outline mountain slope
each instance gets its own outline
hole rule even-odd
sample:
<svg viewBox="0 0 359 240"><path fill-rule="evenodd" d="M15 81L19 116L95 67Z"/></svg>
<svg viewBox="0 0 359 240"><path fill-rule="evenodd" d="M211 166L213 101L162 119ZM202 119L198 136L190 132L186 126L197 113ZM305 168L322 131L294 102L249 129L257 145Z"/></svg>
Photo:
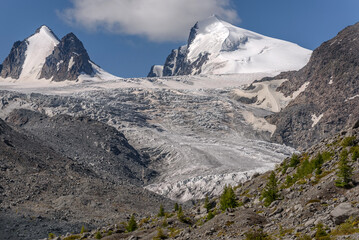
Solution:
<svg viewBox="0 0 359 240"><path fill-rule="evenodd" d="M288 79L277 90L284 94L285 96L289 96L302 86L306 85L305 90L286 107L280 112L268 117L269 121L277 126L276 130L272 137L274 141L304 148L317 141L323 138L336 133L346 126L352 125L359 117L359 23L344 29L334 38L324 43L314 51L308 64L302 69L296 72L283 73L274 79Z"/></svg>
<svg viewBox="0 0 359 240"><path fill-rule="evenodd" d="M0 70L0 77L12 81L32 82L39 79L50 79L57 82L66 80L75 81L79 80L81 76L85 76L91 79L115 79L118 78L106 72L91 61L88 54L81 41L72 33L68 34L60 40L57 37L47 26L41 26L33 35L22 41L15 42L8 56L4 61Z"/></svg>
<svg viewBox="0 0 359 240"><path fill-rule="evenodd" d="M172 51L166 60L163 70L163 76L182 75L209 74L223 74L244 73L267 72L277 72L300 69L308 62L311 51L292 43L264 36L232 25L214 16L213 16L195 24L190 33L187 45L181 47ZM152 71L148 74L153 75L156 73Z"/></svg>
<svg viewBox="0 0 359 240"><path fill-rule="evenodd" d="M83 225L87 228L95 228L107 222L122 221L136 209L140 209L139 214L144 215L156 212L159 204L170 206L171 202L165 198L143 189L139 180L132 181L130 174L123 174L116 166L115 162L121 162L131 168L130 153L134 151L129 145L124 144L125 139L118 133L118 148L121 152L112 164L113 170L117 170L116 182L103 172L99 165L90 165L96 161L93 156L84 157L79 153L74 153L69 145L79 143L88 137L92 141L98 136L97 142L101 140L106 152L111 141L102 135L112 134L115 130L93 120L85 119L78 119L63 115L50 119L41 114L25 110L17 110L8 118L15 126L9 124L0 119L0 234L3 239L44 239L50 231L56 234L78 231ZM38 120L36 124L44 126L44 133L50 127L67 129L75 125L78 129L71 134L65 130L51 133L47 132L49 139L54 138L51 142L44 141L41 137L41 131L35 136L31 132L30 126L34 127L34 120ZM104 157L102 165L109 165L112 147ZM84 150L88 151L90 149L84 143ZM53 143L62 137L63 141L57 141L57 146ZM101 151L99 147L94 149ZM112 144L116 141L112 139Z"/></svg>

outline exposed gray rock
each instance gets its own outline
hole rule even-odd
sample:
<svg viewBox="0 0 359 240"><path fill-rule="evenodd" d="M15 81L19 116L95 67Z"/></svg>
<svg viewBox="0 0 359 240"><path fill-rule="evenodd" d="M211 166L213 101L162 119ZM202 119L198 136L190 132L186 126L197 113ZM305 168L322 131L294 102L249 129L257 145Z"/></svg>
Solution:
<svg viewBox="0 0 359 240"><path fill-rule="evenodd" d="M77 80L80 74L86 74L91 76L95 73L90 61L88 54L82 43L73 33L70 33L63 37L50 56L48 56L44 65L41 72L40 78L44 78L48 79L52 78L53 81Z"/></svg>
<svg viewBox="0 0 359 240"><path fill-rule="evenodd" d="M14 79L18 79L21 73L23 64L25 60L25 53L27 49L27 48L26 38L24 41L19 41L15 42L10 52L10 53L4 61L2 65L2 67L0 67L0 75L3 79L4 78L10 77Z"/></svg>
<svg viewBox="0 0 359 240"><path fill-rule="evenodd" d="M351 216L355 216L359 214L359 210L358 209L353 207L351 203L346 202L340 204L336 207L335 207L333 211L330 212L330 214L334 219L335 224L339 225L340 224L342 223Z"/></svg>
<svg viewBox="0 0 359 240"><path fill-rule="evenodd" d="M287 96L291 95L295 91L309 81L309 84L304 92L303 92L284 109L281 112L268 117L269 121L277 126L276 130L272 137L274 141L291 145L291 146L305 148L318 141L323 138L327 137L340 131L346 127L353 126L359 117L359 83L359 23L344 29L334 38L324 43L314 51L308 64L299 71L280 74L276 79L289 79L285 82L277 89ZM317 123L312 120L321 117Z"/></svg>

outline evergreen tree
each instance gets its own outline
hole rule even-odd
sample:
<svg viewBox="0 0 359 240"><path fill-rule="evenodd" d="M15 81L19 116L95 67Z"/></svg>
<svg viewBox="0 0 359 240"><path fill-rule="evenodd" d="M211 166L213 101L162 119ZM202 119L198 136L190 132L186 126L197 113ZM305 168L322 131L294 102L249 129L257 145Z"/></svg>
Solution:
<svg viewBox="0 0 359 240"><path fill-rule="evenodd" d="M126 227L126 229L128 232L132 232L136 230L138 228L134 215L132 215Z"/></svg>
<svg viewBox="0 0 359 240"><path fill-rule="evenodd" d="M295 154L293 154L290 160L289 166L291 167L295 167L300 163L299 156Z"/></svg>
<svg viewBox="0 0 359 240"><path fill-rule="evenodd" d="M350 183L352 180L352 169L349 165L348 160L348 151L344 149L341 153L340 155L339 168L337 174L338 178L339 178L335 183L336 186L338 187L342 187L346 188L350 187Z"/></svg>
<svg viewBox="0 0 359 240"><path fill-rule="evenodd" d="M220 197L220 207L223 211L229 208L234 208L238 206L238 202L236 201L236 197L233 188L229 185L230 186L225 185L222 195Z"/></svg>
<svg viewBox="0 0 359 240"><path fill-rule="evenodd" d="M178 203L175 203L174 208L175 211L177 212L179 210L179 206Z"/></svg>
<svg viewBox="0 0 359 240"><path fill-rule="evenodd" d="M165 213L163 205L161 203L159 213L158 212L158 217L162 217L165 216Z"/></svg>
<svg viewBox="0 0 359 240"><path fill-rule="evenodd" d="M264 204L265 206L269 206L271 203L279 198L278 191L277 180L274 171L272 171L272 172L268 178L268 181L262 193L262 197L266 200L264 200Z"/></svg>
<svg viewBox="0 0 359 240"><path fill-rule="evenodd" d="M211 204L209 200L208 196L206 196L204 204L204 207L207 211L208 214L211 208Z"/></svg>

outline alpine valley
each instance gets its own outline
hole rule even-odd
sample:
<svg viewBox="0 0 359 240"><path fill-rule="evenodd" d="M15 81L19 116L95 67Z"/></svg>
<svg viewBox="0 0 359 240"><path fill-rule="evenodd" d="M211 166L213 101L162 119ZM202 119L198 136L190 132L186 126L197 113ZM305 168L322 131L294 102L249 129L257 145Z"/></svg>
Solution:
<svg viewBox="0 0 359 240"><path fill-rule="evenodd" d="M123 78L112 75L93 62L81 41L71 32L60 40L48 26L42 26L31 36L15 43L0 68L0 235L6 239L44 239L48 238L67 239L160 239L164 238L185 239L316 239L319 227L330 237L342 239L338 232L343 224L350 222L354 239L358 239L358 196L359 111L359 23L344 29L334 38L324 43L312 52L293 43L269 37L237 27L215 16L195 23L190 31L187 44L171 51L163 65L152 65L147 78ZM353 178L344 189L337 185L337 165L346 150ZM270 202L262 193L268 188L267 177L273 175L278 186L277 197ZM233 187L236 205L224 208L222 191ZM137 229L131 229L127 223L131 216L137 219ZM174 204L181 204L180 209L172 210ZM249 238L251 234L260 236L264 238ZM166 213L158 214L161 205Z"/></svg>

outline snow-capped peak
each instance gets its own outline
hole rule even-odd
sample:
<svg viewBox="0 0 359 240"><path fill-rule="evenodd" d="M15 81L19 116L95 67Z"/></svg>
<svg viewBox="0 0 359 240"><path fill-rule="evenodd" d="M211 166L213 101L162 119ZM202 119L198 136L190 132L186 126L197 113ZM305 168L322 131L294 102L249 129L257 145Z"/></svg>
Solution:
<svg viewBox="0 0 359 240"><path fill-rule="evenodd" d="M233 25L214 15L196 23L190 32L187 45L180 47L177 51L173 51L168 57L164 66L163 76L178 75L215 74L249 73L264 72L277 72L301 69L309 60L312 51L301 47L293 43L265 36ZM185 49L185 52L178 54L180 49Z"/></svg>
<svg viewBox="0 0 359 240"><path fill-rule="evenodd" d="M21 73L20 78L23 79L38 79L42 69L47 57L51 54L55 47L59 43L58 39L51 29L44 25L36 30L35 34L26 39L27 48L25 54L25 60L23 64Z"/></svg>

